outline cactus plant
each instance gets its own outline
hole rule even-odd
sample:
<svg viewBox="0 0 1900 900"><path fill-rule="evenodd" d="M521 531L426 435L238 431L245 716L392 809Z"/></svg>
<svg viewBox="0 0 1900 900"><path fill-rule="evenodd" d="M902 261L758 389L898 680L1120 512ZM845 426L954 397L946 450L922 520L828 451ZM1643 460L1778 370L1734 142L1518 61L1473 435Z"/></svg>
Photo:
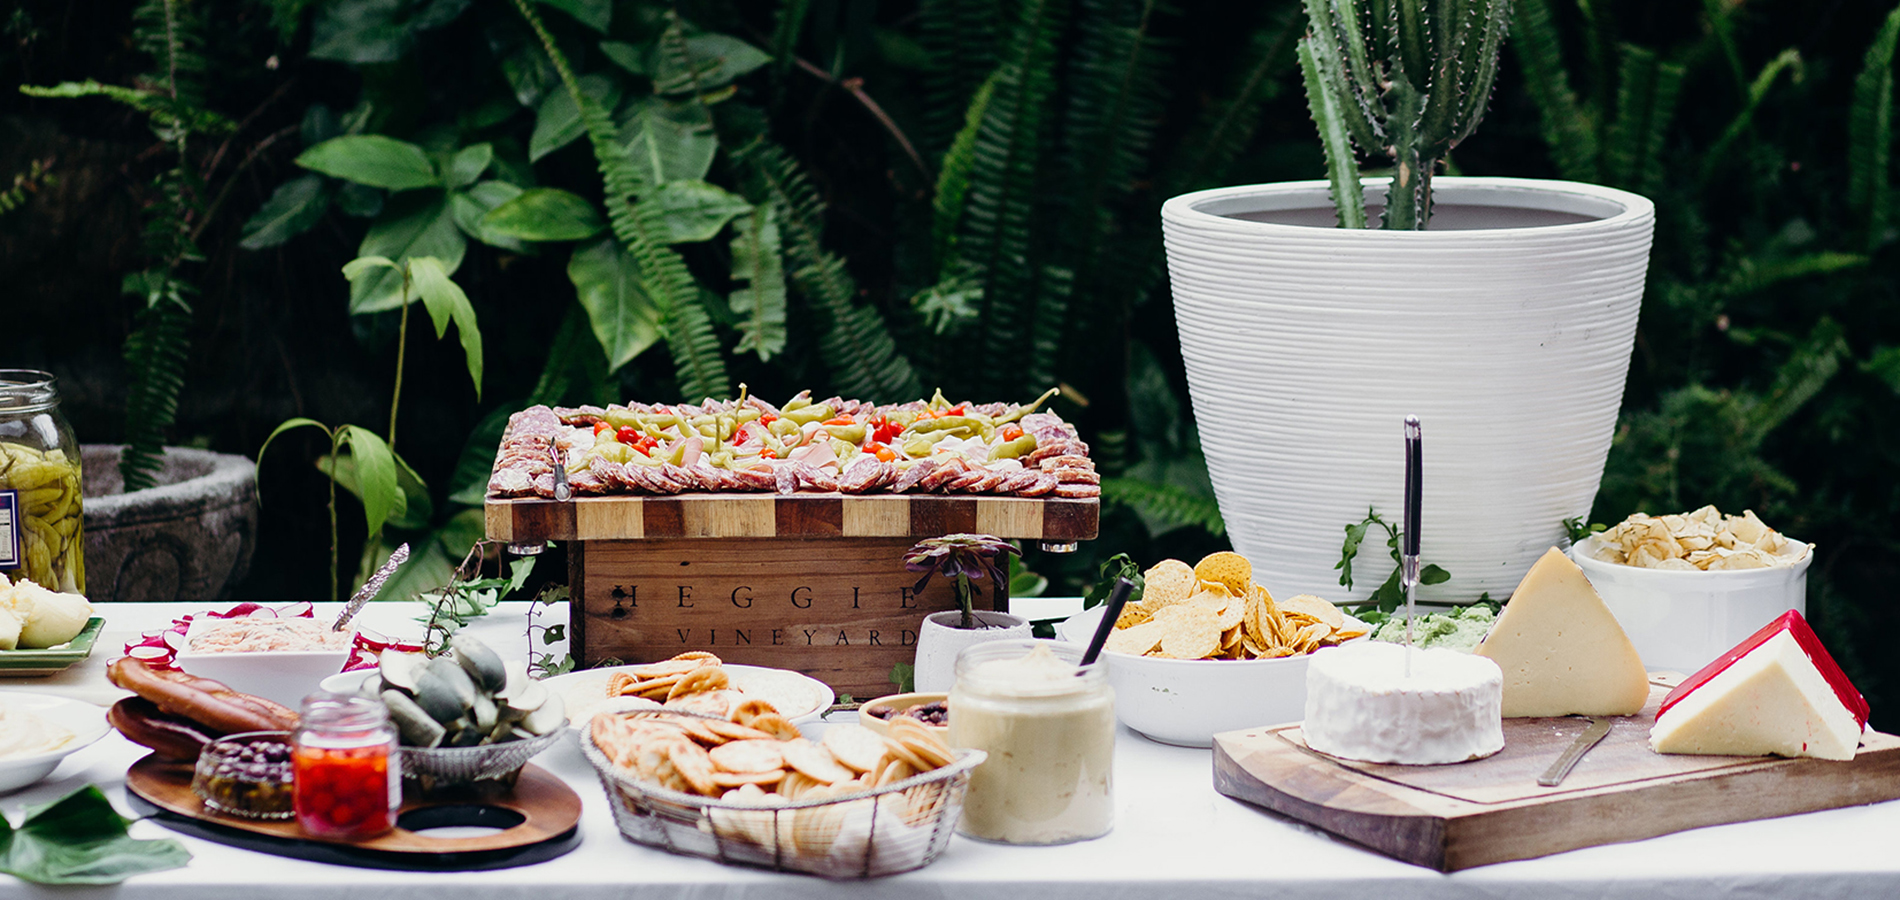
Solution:
<svg viewBox="0 0 1900 900"><path fill-rule="evenodd" d="M1431 180L1435 164L1474 131L1487 105L1510 18L1510 0L1304 0L1310 28L1297 49L1310 109L1324 144L1333 199L1341 227L1367 227L1355 149L1368 156L1388 156L1395 166L1381 223L1384 229L1424 230L1431 214Z"/></svg>

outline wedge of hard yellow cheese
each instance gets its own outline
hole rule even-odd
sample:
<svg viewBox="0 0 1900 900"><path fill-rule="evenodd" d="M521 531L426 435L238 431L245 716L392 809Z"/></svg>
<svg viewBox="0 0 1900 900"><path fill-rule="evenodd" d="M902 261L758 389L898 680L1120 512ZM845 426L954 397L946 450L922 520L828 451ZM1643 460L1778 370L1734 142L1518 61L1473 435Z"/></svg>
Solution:
<svg viewBox="0 0 1900 900"><path fill-rule="evenodd" d="M1562 552L1552 547L1526 574L1476 653L1496 661L1503 673L1502 715L1507 718L1576 715L1636 715L1645 705L1649 692L1647 672L1623 630L1578 567Z"/></svg>

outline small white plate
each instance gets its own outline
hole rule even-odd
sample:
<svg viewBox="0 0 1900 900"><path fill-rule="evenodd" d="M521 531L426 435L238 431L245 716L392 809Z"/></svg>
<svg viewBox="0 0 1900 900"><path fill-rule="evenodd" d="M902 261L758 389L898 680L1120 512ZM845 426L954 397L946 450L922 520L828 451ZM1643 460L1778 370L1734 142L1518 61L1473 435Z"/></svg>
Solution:
<svg viewBox="0 0 1900 900"><path fill-rule="evenodd" d="M789 670L726 663L723 667L731 680L731 687L744 694L766 700L795 724L816 723L833 702L836 696L829 686L804 674ZM564 699L570 720L578 728L584 728L594 715L609 703L624 702L626 698L609 697L606 692L608 682L616 672L630 672L638 666L620 666L582 670L546 679L544 683Z"/></svg>
<svg viewBox="0 0 1900 900"><path fill-rule="evenodd" d="M54 750L31 755L0 760L0 793L14 791L37 782L51 774L65 757L98 741L109 729L105 709L90 703L52 695L24 692L0 691L0 704L10 711L33 713L74 734L73 738Z"/></svg>

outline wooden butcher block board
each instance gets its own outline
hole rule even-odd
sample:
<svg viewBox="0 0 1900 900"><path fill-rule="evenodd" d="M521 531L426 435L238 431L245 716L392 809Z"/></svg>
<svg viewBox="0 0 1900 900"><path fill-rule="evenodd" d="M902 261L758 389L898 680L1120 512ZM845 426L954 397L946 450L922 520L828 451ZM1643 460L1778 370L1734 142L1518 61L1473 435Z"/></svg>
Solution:
<svg viewBox="0 0 1900 900"><path fill-rule="evenodd" d="M484 506L487 538L512 543L584 540L634 540L680 538L929 538L951 533L974 532L1009 538L1068 543L1097 537L1100 504L1098 499L1051 499L1018 497L811 493L780 495L765 493L700 493L658 497L618 496L577 497L565 502L531 498L517 499L489 498Z"/></svg>
<svg viewBox="0 0 1900 900"><path fill-rule="evenodd" d="M1900 737L1869 731L1853 761L1655 754L1648 746L1648 733L1663 696L1683 677L1675 673L1652 673L1651 698L1640 715L1614 718L1612 731L1555 787L1540 787L1535 781L1589 723L1578 717L1504 719L1505 748L1494 756L1474 762L1436 766L1404 766L1338 760L1305 747L1297 723L1225 733L1214 737L1214 783L1218 792L1263 807L1405 861L1447 872L1596 845L1632 841L1704 826L1776 817L1900 798Z"/></svg>

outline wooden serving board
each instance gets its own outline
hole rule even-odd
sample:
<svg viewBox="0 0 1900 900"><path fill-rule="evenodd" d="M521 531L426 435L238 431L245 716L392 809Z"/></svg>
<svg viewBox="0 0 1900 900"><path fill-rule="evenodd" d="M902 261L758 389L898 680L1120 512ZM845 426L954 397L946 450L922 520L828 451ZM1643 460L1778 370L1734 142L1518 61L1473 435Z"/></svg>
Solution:
<svg viewBox="0 0 1900 900"><path fill-rule="evenodd" d="M569 501L489 498L484 505L487 538L512 543L587 540L630 540L687 538L925 538L960 532L980 532L1006 538L1062 542L1089 540L1097 537L1100 505L1098 499L1056 499L976 496L725 493L693 493L659 497L621 496L576 497Z"/></svg>
<svg viewBox="0 0 1900 900"><path fill-rule="evenodd" d="M1404 766L1340 760L1305 747L1297 724L1230 732L1214 736L1214 785L1220 793L1263 807L1405 861L1447 872L1603 844L1632 841L1704 826L1776 817L1900 798L1900 737L1869 731L1853 761L1655 754L1648 746L1648 733L1663 696L1683 677L1674 673L1652 673L1651 698L1640 715L1614 718L1611 732L1557 787L1540 787L1535 780L1588 724L1580 717L1504 719L1505 748L1494 756L1469 763L1435 766Z"/></svg>
<svg viewBox="0 0 1900 900"><path fill-rule="evenodd" d="M415 870L464 870L503 868L535 863L563 855L579 844L580 798L562 779L534 765L526 765L511 790L497 786L433 800L407 796L415 784L405 784L405 799L396 829L374 839L354 842L306 835L294 820L251 820L210 811L191 789L192 764L161 761L150 754L132 765L127 774L127 793L165 826L202 838L267 853L352 866ZM504 829L484 836L439 838L426 836L426 829L447 825L484 825Z"/></svg>

